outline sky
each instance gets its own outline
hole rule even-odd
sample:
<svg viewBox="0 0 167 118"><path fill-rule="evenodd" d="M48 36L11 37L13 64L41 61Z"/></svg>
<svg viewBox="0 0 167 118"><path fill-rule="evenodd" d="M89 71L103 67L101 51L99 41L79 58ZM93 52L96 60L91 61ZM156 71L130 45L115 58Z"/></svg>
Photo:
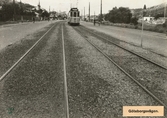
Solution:
<svg viewBox="0 0 167 118"><path fill-rule="evenodd" d="M84 13L84 7L85 9L85 14L88 14L89 8L89 1L90 3L90 13L92 16L95 12L96 16L98 14L100 14L100 6L101 0L25 0L21 0L22 1L22 2L31 4L32 5L37 6L39 2L40 1L40 6L48 11L49 11L49 5L51 11L54 10L59 12L60 11L66 11L67 14L71 6L72 7L77 7L80 11L82 16ZM116 8L123 7L129 7L130 9L135 8L143 8L145 4L147 8L156 5L167 2L167 0L102 0L102 13L108 13L109 10L112 10L113 7L118 7ZM20 1L20 0L18 0L16 1Z"/></svg>

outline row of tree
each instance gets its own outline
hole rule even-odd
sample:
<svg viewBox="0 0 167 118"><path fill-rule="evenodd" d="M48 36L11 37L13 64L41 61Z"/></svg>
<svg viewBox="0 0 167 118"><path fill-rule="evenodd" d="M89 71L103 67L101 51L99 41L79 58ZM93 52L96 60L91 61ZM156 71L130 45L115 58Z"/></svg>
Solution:
<svg viewBox="0 0 167 118"><path fill-rule="evenodd" d="M10 3L8 2L12 2L12 0L0 0L0 5Z"/></svg>
<svg viewBox="0 0 167 118"><path fill-rule="evenodd" d="M2 8L0 10L0 20L3 21L14 20L14 18L22 16L28 17L30 18L35 16L35 13L39 13L40 15L40 17L49 17L49 13L45 10L40 9L38 10L35 9L35 7L28 4L26 4L19 2L21 3L15 3L10 2L6 3L3 3Z"/></svg>
<svg viewBox="0 0 167 118"><path fill-rule="evenodd" d="M121 7L120 8L114 7L113 9L108 12L110 13L108 13L104 16L105 18L105 20L115 23L132 23L136 25L137 23L138 18L134 17L132 17L132 14L129 8Z"/></svg>

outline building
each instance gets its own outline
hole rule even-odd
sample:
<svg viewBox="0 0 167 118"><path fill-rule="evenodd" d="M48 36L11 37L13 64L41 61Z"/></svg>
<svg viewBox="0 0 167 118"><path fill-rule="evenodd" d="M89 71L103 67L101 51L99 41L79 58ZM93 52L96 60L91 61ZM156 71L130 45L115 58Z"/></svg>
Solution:
<svg viewBox="0 0 167 118"><path fill-rule="evenodd" d="M154 19L154 17L149 17L151 16L147 17L144 17L144 21L153 21Z"/></svg>
<svg viewBox="0 0 167 118"><path fill-rule="evenodd" d="M49 16L50 20L53 20L58 19L58 13L56 11L52 11L52 13L51 11Z"/></svg>
<svg viewBox="0 0 167 118"><path fill-rule="evenodd" d="M160 15L158 14L164 15L165 6L165 4L167 8L167 3L164 3L154 6L151 7L146 9L146 15L144 15L148 17L149 16L155 17L156 15ZM134 17L141 18L143 13L143 8L138 8L140 9L131 9L132 16ZM166 7L166 12L165 16L167 16L167 9Z"/></svg>

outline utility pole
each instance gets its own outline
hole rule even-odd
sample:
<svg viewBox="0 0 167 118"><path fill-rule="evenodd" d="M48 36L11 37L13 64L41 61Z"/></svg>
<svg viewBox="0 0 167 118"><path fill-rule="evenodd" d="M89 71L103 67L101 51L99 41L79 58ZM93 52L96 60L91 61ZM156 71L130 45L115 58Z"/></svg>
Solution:
<svg viewBox="0 0 167 118"><path fill-rule="evenodd" d="M100 23L102 23L102 0L101 0L101 4L100 17Z"/></svg>
<svg viewBox="0 0 167 118"><path fill-rule="evenodd" d="M144 5L144 7L142 11L142 27L141 40L141 48L143 45L143 34L144 22L144 17L146 13L146 5Z"/></svg>
<svg viewBox="0 0 167 118"><path fill-rule="evenodd" d="M166 25L166 19L167 21L166 16L166 7L167 3L165 2L164 15L165 23ZM166 39L167 37L167 28L166 30Z"/></svg>
<svg viewBox="0 0 167 118"><path fill-rule="evenodd" d="M83 10L81 10L81 17L83 21Z"/></svg>
<svg viewBox="0 0 167 118"><path fill-rule="evenodd" d="M89 3L89 23L90 21L90 1Z"/></svg>
<svg viewBox="0 0 167 118"><path fill-rule="evenodd" d="M95 10L94 12L94 20L93 21L95 27Z"/></svg>
<svg viewBox="0 0 167 118"><path fill-rule="evenodd" d="M84 22L85 20L85 6L84 8Z"/></svg>
<svg viewBox="0 0 167 118"><path fill-rule="evenodd" d="M23 11L22 4L21 0L20 1L20 14L22 24L23 22L23 13L22 15Z"/></svg>
<svg viewBox="0 0 167 118"><path fill-rule="evenodd" d="M164 14L164 19L166 16L166 5L167 3L165 2Z"/></svg>
<svg viewBox="0 0 167 118"><path fill-rule="evenodd" d="M15 9L15 0L13 0L13 7L14 11L13 16L13 22L15 19L16 12Z"/></svg>

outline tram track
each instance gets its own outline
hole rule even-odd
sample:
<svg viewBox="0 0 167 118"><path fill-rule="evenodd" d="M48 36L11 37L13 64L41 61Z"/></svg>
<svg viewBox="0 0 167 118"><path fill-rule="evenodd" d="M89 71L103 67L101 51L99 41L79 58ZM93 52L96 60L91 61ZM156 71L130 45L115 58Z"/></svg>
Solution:
<svg viewBox="0 0 167 118"><path fill-rule="evenodd" d="M82 31L82 34L87 36L82 36L73 28L79 28L66 25L65 31L66 30L65 34L67 57L68 85L69 101L70 113L70 117L78 118L79 117L95 117L106 118L110 117L115 118L122 118L122 106L162 106L154 99L126 75L106 58L96 49L85 40L85 37L89 38L89 35Z"/></svg>
<svg viewBox="0 0 167 118"><path fill-rule="evenodd" d="M128 48L122 46L116 43L118 42L115 40L111 40L102 36L101 36L94 32L89 30L89 29L86 28L82 26L79 28L81 28L86 31L101 39L105 40L120 48L127 51L128 52L129 52L147 61L160 67L161 68L166 69L167 71L167 67L154 61L147 57L143 55L128 49Z"/></svg>
<svg viewBox="0 0 167 118"><path fill-rule="evenodd" d="M1 76L0 84L4 84L0 94L1 95L0 100L0 104L3 104L0 108L0 113L1 111L3 117L7 117L11 115L15 118L20 117L49 117L65 117L69 118L68 101L67 86L65 64L65 56L64 43L63 24L64 23L60 22L55 24L45 32L31 48L24 54L19 59L12 67Z"/></svg>
<svg viewBox="0 0 167 118"><path fill-rule="evenodd" d="M109 99L107 94L111 94L109 98L113 96L111 91L112 86L101 78L95 77L88 72L87 73L84 69L88 71L93 68L86 69L89 65L84 65L80 59L80 55L76 52L79 50L75 44L71 43L80 37L75 37L76 34L68 27L61 23L51 27L22 57L9 70L1 77L0 84L5 83L2 92L2 98L0 98L0 104L3 104L0 108L0 112L3 114L2 117L11 117L15 118L20 117L30 117L34 118L39 117L67 117L65 118L82 116L86 117L101 116L106 116L112 115L112 109L111 105L115 99ZM107 115L103 110L108 107L110 112L109 111ZM84 41L79 38L78 43L82 44ZM83 55L83 57L89 56L89 53ZM115 117L119 115L114 111ZM84 46L82 48L86 49L88 47ZM92 47L90 46L86 45L90 48ZM92 54L96 54L93 51ZM6 113L12 113L10 114L4 114ZM112 108L115 109L115 107Z"/></svg>
<svg viewBox="0 0 167 118"><path fill-rule="evenodd" d="M1 50L0 51L0 76L2 76L11 66L12 68L12 65L18 61L20 57L24 55L28 49L34 45L32 44L36 44L34 43L38 41L37 40L41 38L42 35L46 33L49 29L50 28L54 25L53 24L52 22L51 24L45 27L40 29L41 30L36 31L33 33L26 36L18 41L14 42L15 43L10 44Z"/></svg>
<svg viewBox="0 0 167 118"><path fill-rule="evenodd" d="M62 30L61 28L62 32L62 41L63 55L63 63L64 77L64 89L65 103L66 114L66 118L69 118L69 111L68 98L68 92L67 87L68 89L67 84L67 77L66 72L67 74L66 69L66 59L65 54L66 56L65 51L65 47L64 36L64 32L63 27L64 27L62 24Z"/></svg>
<svg viewBox="0 0 167 118"><path fill-rule="evenodd" d="M33 46L26 51L26 53L25 53L12 65L0 78L0 83L14 68L28 55L31 51L32 51L43 38L44 37L51 31L51 28L52 30L55 25L54 25L43 35L42 36L42 37L37 40Z"/></svg>
<svg viewBox="0 0 167 118"><path fill-rule="evenodd" d="M92 38L94 39L90 40L90 34L94 37L98 37L98 39L103 39L103 40L105 39L100 36L98 36L95 34L92 35L92 31L91 34L89 31L89 33L82 28L82 30L78 28L73 28L85 39L95 48L100 52L109 60L115 65L124 73L130 78L139 86L147 93L153 98L160 104L164 106L166 109L167 107L167 106L165 102L156 95L155 94L154 92L150 91L150 88L145 85L142 85L144 84L140 82L140 80L135 77L133 76L135 75L130 74L129 71L128 71L120 65L121 64L117 62L115 58L115 60L111 58L113 57L111 56L105 52L104 51L98 44L100 42L93 43L93 40L96 40L96 38ZM166 70L166 68L163 68L162 66L162 68ZM161 67L159 64L158 67ZM124 59L122 58L121 58L122 60ZM137 74L136 72L135 74Z"/></svg>

